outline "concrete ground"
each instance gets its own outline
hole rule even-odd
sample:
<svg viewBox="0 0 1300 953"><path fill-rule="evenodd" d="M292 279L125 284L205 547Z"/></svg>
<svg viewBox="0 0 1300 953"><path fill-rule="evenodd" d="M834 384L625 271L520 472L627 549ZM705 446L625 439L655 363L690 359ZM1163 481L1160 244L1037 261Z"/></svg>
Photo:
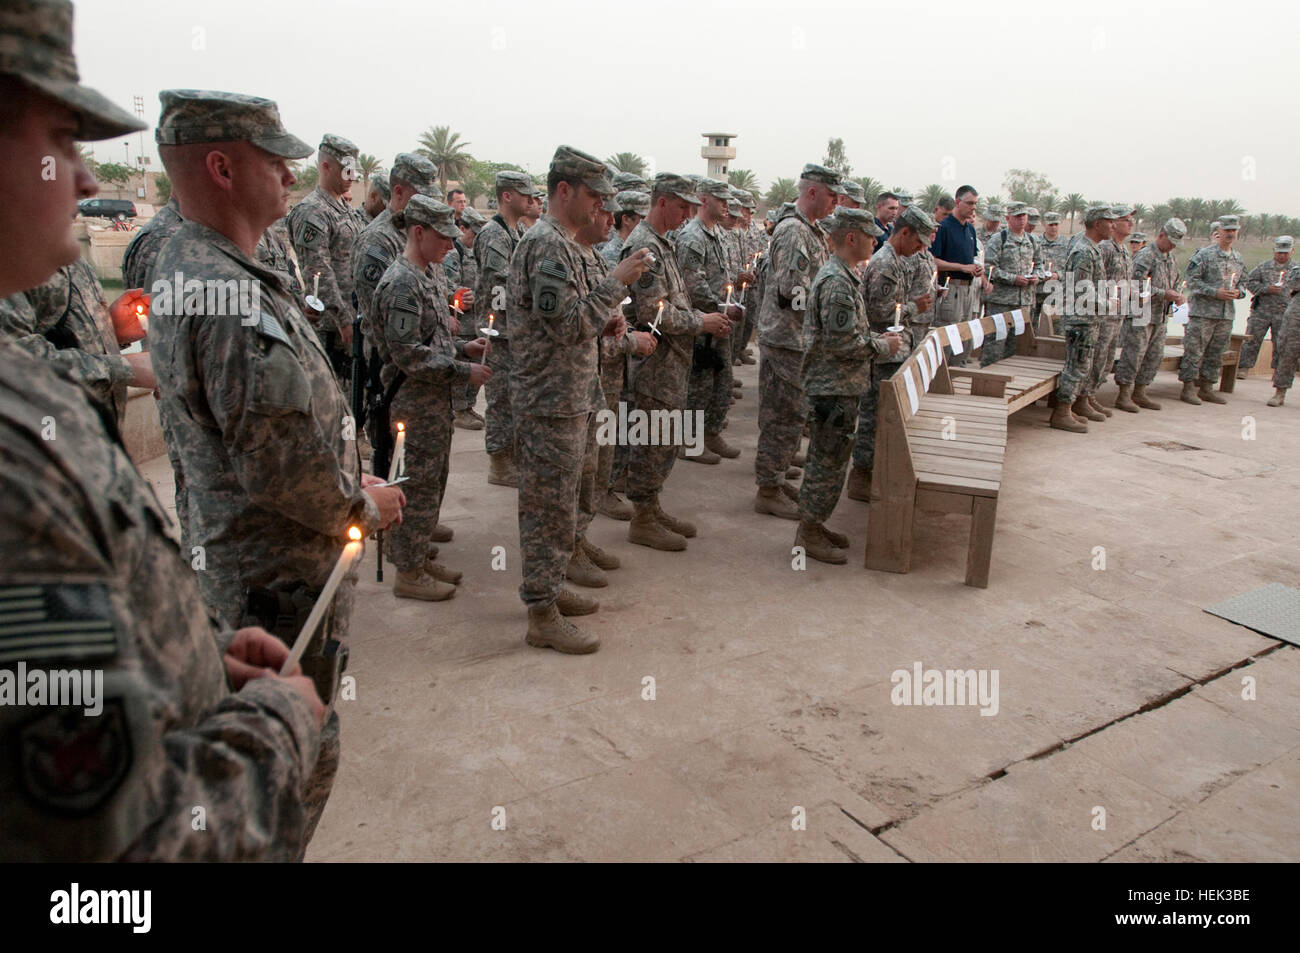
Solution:
<svg viewBox="0 0 1300 953"><path fill-rule="evenodd" d="M661 553L626 543L626 525L598 516L591 538L623 559L595 615L578 620L604 640L595 656L570 657L525 646L514 490L486 485L482 432L456 431L443 521L457 532L440 557L466 574L456 598L440 605L396 599L374 579L374 545L367 548L351 642L356 699L341 701L344 757L308 859L317 861L450 860L971 860L1300 861L1300 819L1293 807L1300 772L1300 650L1202 612L1207 605L1272 582L1300 587L1295 501L1300 490L1300 405L1267 409L1268 382L1241 381L1227 406L1180 404L1175 376L1163 373L1151 391L1165 410L1117 415L1085 436L1051 431L1041 406L1012 417L989 589L964 587L965 518L920 515L913 572L900 576L862 569L867 505L843 498L830 524L854 540L849 566L790 567L795 524L752 512L757 368L744 367L744 392L725 435L743 455L713 467L678 461L663 499L668 512L697 521L700 531L685 553ZM923 668L997 671L999 709L893 705L891 673ZM169 496L167 461L159 457L146 467ZM505 548L506 570L490 568L497 546Z"/></svg>

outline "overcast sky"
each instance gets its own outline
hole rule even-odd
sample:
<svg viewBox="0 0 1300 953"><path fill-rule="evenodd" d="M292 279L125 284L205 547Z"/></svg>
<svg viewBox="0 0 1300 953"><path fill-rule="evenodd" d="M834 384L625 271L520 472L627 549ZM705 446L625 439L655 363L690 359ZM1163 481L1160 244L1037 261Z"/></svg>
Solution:
<svg viewBox="0 0 1300 953"><path fill-rule="evenodd" d="M1300 215L1296 97L1299 12L1290 4L1239 0L1093 0L1057 11L1041 0L891 4L822 0L647 0L638 3L537 0L207 0L77 0L76 47L83 79L129 109L134 94L144 96L146 121L156 123L160 88L197 87L252 93L277 100L288 129L315 146L325 131L345 135L387 164L431 125L449 125L469 142L472 155L544 172L557 143L571 144L603 158L618 151L637 151L661 170L704 173L703 131L735 132L733 168L752 169L763 186L823 157L829 137L843 137L854 174L917 190L933 182L999 193L1006 169L1023 166L1045 174L1062 194L1149 204L1177 195L1235 199L1250 211ZM120 141L96 145L96 158L122 162L126 152Z"/></svg>

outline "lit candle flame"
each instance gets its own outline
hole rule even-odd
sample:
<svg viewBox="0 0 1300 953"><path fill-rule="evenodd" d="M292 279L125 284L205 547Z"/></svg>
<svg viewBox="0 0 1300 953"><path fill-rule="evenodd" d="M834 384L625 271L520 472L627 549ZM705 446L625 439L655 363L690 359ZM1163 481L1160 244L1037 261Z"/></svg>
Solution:
<svg viewBox="0 0 1300 953"><path fill-rule="evenodd" d="M396 429L400 432L404 431L404 423L398 422L396 425Z"/></svg>
<svg viewBox="0 0 1300 953"><path fill-rule="evenodd" d="M494 314L489 313L489 323L488 327L491 329L494 323Z"/></svg>
<svg viewBox="0 0 1300 953"><path fill-rule="evenodd" d="M348 529L348 539L356 543L362 539L362 533L359 527L353 526Z"/></svg>

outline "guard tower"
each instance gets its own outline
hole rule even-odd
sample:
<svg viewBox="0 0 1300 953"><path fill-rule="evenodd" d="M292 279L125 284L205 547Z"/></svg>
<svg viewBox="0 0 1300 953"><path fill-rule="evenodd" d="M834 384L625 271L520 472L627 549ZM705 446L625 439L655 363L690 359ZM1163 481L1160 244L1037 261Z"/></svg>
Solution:
<svg viewBox="0 0 1300 953"><path fill-rule="evenodd" d="M707 160L707 177L726 181L730 163L736 157L736 149L731 144L731 139L736 138L736 134L721 132L708 132L703 134L707 144L701 149L701 156Z"/></svg>

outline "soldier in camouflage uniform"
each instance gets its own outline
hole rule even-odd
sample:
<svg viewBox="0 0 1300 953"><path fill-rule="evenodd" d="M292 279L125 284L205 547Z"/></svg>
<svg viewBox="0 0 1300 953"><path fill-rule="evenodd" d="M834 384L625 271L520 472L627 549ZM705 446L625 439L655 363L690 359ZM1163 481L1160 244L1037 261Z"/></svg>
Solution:
<svg viewBox="0 0 1300 953"><path fill-rule="evenodd" d="M549 212L521 238L509 263L508 299L515 345L511 386L519 421L517 432L518 509L523 568L520 596L528 608L527 644L578 654L596 651L599 637L575 628L564 616L591 613L599 604L562 587L576 545L577 501L591 416L604 405L598 375L598 339L604 334L622 334L623 316L613 316L629 282L639 277L646 265L645 253L628 256L595 284L576 233L591 226L605 200L615 194L600 160L569 146L557 147L548 175Z"/></svg>
<svg viewBox="0 0 1300 953"><path fill-rule="evenodd" d="M861 398L870 388L875 357L899 351L903 339L894 333L882 336L872 332L856 267L871 256L876 240L883 235L868 211L842 206L821 222L831 242L832 255L813 281L802 332L805 355L800 377L812 407L806 473L799 492L798 507L800 522L794 541L812 558L839 565L847 561L848 538L825 528L844 488Z"/></svg>
<svg viewBox="0 0 1300 953"><path fill-rule="evenodd" d="M1023 312L1026 320L1030 320L1038 280L1034 260L1037 249L1032 237L1027 231L1028 206L1022 202L1012 202L1006 209L1007 227L994 233L986 244L984 252L984 270L994 289L986 298L986 314L1007 314L1007 336L1002 342L988 336L984 341L980 364L984 367L1015 354L1016 336L1009 312L1019 309Z"/></svg>
<svg viewBox="0 0 1300 953"><path fill-rule="evenodd" d="M478 234L489 221L475 209L468 206L459 215L456 222L462 233L442 263L449 288L453 290L468 288L470 294L461 296L465 301L460 305L463 313L456 313L459 324L458 337L470 341L479 337L473 302L473 290L477 283L477 266L473 249ZM480 430L485 429L485 418L475 410L479 387L470 383L464 390L453 394L454 425L463 429Z"/></svg>
<svg viewBox="0 0 1300 953"><path fill-rule="evenodd" d="M730 188L726 183L713 179L704 179L697 194L701 202L699 214L679 229L676 244L677 260L687 285L692 308L703 313L721 312L735 323L743 318L742 308L736 306L738 288L734 284L735 264L724 222L729 214ZM729 339L705 335L695 338L686 407L691 411L700 410L705 414L705 450L695 457L686 456L682 447L678 455L699 463L718 464L722 457L735 458L740 452L726 444L721 435L731 401L731 349ZM733 304L727 305L729 285Z"/></svg>
<svg viewBox="0 0 1300 953"><path fill-rule="evenodd" d="M290 211L288 219L289 235L305 280L326 308L315 320L317 330L337 376L343 381L349 377L352 327L355 314L351 265L352 248L362 225L344 198L356 176L357 145L340 136L326 133L319 146L319 178L317 187ZM319 274L319 291L315 291Z"/></svg>
<svg viewBox="0 0 1300 953"><path fill-rule="evenodd" d="M1090 376L1097 335L1097 327L1107 308L1106 273L1099 246L1100 242L1110 237L1113 212L1110 206L1092 206L1086 210L1084 218L1086 229L1072 239L1066 265L1066 282L1073 281L1072 296L1066 296L1062 321L1066 347L1066 358L1058 384L1057 399L1050 422L1052 427L1070 432L1087 433L1087 420L1105 420L1104 416L1092 408L1082 390Z"/></svg>
<svg viewBox="0 0 1300 953"><path fill-rule="evenodd" d="M1289 303L1284 313L1285 327L1279 347L1280 353L1273 377L1274 394L1266 404L1272 408L1284 405L1286 393L1293 385L1297 363L1300 363L1300 269L1291 268L1288 274L1286 288L1283 293Z"/></svg>
<svg viewBox="0 0 1300 953"><path fill-rule="evenodd" d="M1096 398L1096 391L1106 382L1115 361L1115 348L1121 337L1121 326L1125 316L1141 304L1131 292L1130 279L1132 268L1132 256L1128 249L1127 239L1133 228L1133 208L1127 205L1113 206L1112 237L1099 244L1107 279L1107 314L1099 326L1097 343L1089 379L1086 386L1088 401L1094 411L1108 418L1113 413Z"/></svg>
<svg viewBox="0 0 1300 953"><path fill-rule="evenodd" d="M482 383L492 372L472 360L482 357L484 340L468 341L455 338L442 272L430 267L451 251L453 240L460 234L451 207L419 193L409 198L402 210L392 215L391 226L405 234L404 251L394 260L376 286L372 302L377 347L384 365L380 376L387 393L396 388L389 415L395 442L397 423L404 423L408 505L401 524L391 534L390 557L398 570L393 589L394 597L438 601L452 597L462 574L433 560L438 517L446 485L452 438L452 397L470 382Z"/></svg>
<svg viewBox="0 0 1300 953"><path fill-rule="evenodd" d="M51 280L38 287L0 301L0 337L5 337L35 356L55 366L81 385L112 413L120 426L125 417L128 384L152 390L156 385L147 353L122 355L103 290L88 261L80 258L59 270ZM114 302L113 309L131 309L138 299L129 292Z"/></svg>
<svg viewBox="0 0 1300 953"><path fill-rule="evenodd" d="M517 487L515 418L511 386L512 351L511 346L511 325L507 292L511 258L520 240L522 219L535 200L540 200L540 192L527 173L504 169L496 174L495 183L498 210L478 234L473 248L478 273L475 289L475 323L479 328L488 326L490 317L499 336L492 338L491 364L495 372L486 387L485 448L489 456L488 484Z"/></svg>
<svg viewBox="0 0 1300 953"><path fill-rule="evenodd" d="M1172 305L1183 304L1186 299L1176 289L1178 270L1174 251L1186 233L1186 226L1180 219L1172 218L1166 222L1154 243L1145 246L1132 258L1131 277L1138 289L1141 313L1124 319L1121 335L1121 356L1115 372L1119 392L1114 408L1135 414L1141 408L1160 410L1162 405L1146 396L1146 389L1155 378L1163 356L1169 310ZM1147 298L1140 297L1142 290L1150 290Z"/></svg>
<svg viewBox="0 0 1300 953"><path fill-rule="evenodd" d="M895 219L889 240L870 258L863 276L863 291L867 317L874 332L883 333L891 326L902 325L904 347L888 358L880 357L873 363L869 385L860 398L856 443L852 455L853 468L849 481L853 499L868 499L874 458L874 449L880 382L892 377L911 350L928 332L930 325L928 318L934 302L934 295L927 286L920 294L908 297L916 289L912 282L913 270L907 263L908 258L916 257L931 244L937 225L921 207L913 203Z"/></svg>
<svg viewBox="0 0 1300 953"><path fill-rule="evenodd" d="M768 244L768 236L764 227L753 219L756 203L751 193L743 189L732 189L742 209L742 222L738 230L742 255L741 264L741 299L745 309L744 323L731 335L733 364L755 364L749 346L762 298L758 273L758 262L766 252Z"/></svg>
<svg viewBox="0 0 1300 953"><path fill-rule="evenodd" d="M730 321L719 312L702 313L692 306L689 291L668 233L686 222L690 210L701 203L687 177L663 172L654 178L650 213L629 235L623 250L623 261L634 255L651 262L630 289L633 316L640 326L658 330L657 348L636 370L633 381L637 411L650 415L657 411L664 415L685 413L695 336L706 334L724 337L732 331ZM629 448L627 479L628 496L634 507L628 538L630 542L666 551L683 551L696 532L694 525L664 513L658 498L676 457L676 447L638 443Z"/></svg>
<svg viewBox="0 0 1300 953"><path fill-rule="evenodd" d="M292 255L287 230L287 217L282 217L266 229L256 247L254 257L256 261L280 275L291 296L297 301L304 293L299 272Z"/></svg>
<svg viewBox="0 0 1300 953"><path fill-rule="evenodd" d="M797 203L782 209L772 236L764 293L757 319L761 357L759 389L759 434L755 465L757 489L754 511L795 521L799 513L790 501L796 492L785 484L785 476L796 455L806 416L806 405L799 376L802 359L802 327L808 289L827 257L825 237L816 222L834 210L840 191L840 174L819 165L807 164L799 178Z"/></svg>
<svg viewBox="0 0 1300 953"><path fill-rule="evenodd" d="M1204 401L1225 405L1228 400L1213 388L1221 372L1223 354L1228 347L1235 311L1233 301L1246 295L1240 284L1245 271L1244 258L1232 248L1240 228L1237 215L1225 215L1219 220L1214 242L1198 250L1188 262L1186 274L1190 296L1189 321L1184 332L1184 353L1179 369L1179 377L1183 384L1180 400L1197 406Z"/></svg>
<svg viewBox="0 0 1300 953"><path fill-rule="evenodd" d="M186 515L182 531L185 548L202 555L198 586L210 608L229 624L254 620L289 641L339 558L351 525L367 534L397 518L403 498L398 488L365 487L347 405L314 331L277 274L253 261L254 247L244 247L216 228L213 207L244 215L242 235L260 235L285 208L234 202L207 177L203 163L214 143L237 142L245 148L229 150L237 169L250 168L235 181L257 195L278 183L286 194L294 181L284 159L308 156L311 148L283 130L274 102L253 97L195 90L164 90L156 135L163 164L186 198L186 222L158 255L151 306L154 367L162 397L158 406L178 469L178 509ZM316 681L322 697L332 701L347 654L345 640L356 576L353 569L303 658L303 670ZM324 733L322 754L306 797L319 817L338 756L338 719L332 714ZM213 282L198 314L179 300L192 281ZM160 287L160 279L180 273L186 287Z"/></svg>
<svg viewBox="0 0 1300 953"><path fill-rule="evenodd" d="M1284 315L1288 302L1285 292L1288 275L1292 268L1293 238L1287 234L1276 239L1273 260L1263 262L1250 272L1242 283L1252 296L1250 313L1246 329L1247 335L1240 354L1237 377L1242 380L1255 364L1265 336L1271 332L1273 348L1272 368L1276 371L1285 324Z"/></svg>
<svg viewBox="0 0 1300 953"><path fill-rule="evenodd" d="M1060 215L1056 212L1048 212L1043 215L1044 233L1039 243L1043 273L1047 279L1037 289L1036 314L1045 315L1050 334L1057 334L1059 314L1053 313L1045 314L1044 309L1053 307L1049 302L1050 294L1047 287L1048 282L1060 282L1064 274L1064 269L1068 252L1068 239L1060 234Z"/></svg>
<svg viewBox="0 0 1300 953"><path fill-rule="evenodd" d="M159 250L183 222L175 190L168 201L134 236L124 252L122 267L124 288L142 288L148 291L151 268Z"/></svg>
<svg viewBox="0 0 1300 953"><path fill-rule="evenodd" d="M609 240L599 246L599 252L611 265L619 261L624 240L649 211L650 199L648 192L625 190L617 193L614 199L619 211L615 214Z"/></svg>

